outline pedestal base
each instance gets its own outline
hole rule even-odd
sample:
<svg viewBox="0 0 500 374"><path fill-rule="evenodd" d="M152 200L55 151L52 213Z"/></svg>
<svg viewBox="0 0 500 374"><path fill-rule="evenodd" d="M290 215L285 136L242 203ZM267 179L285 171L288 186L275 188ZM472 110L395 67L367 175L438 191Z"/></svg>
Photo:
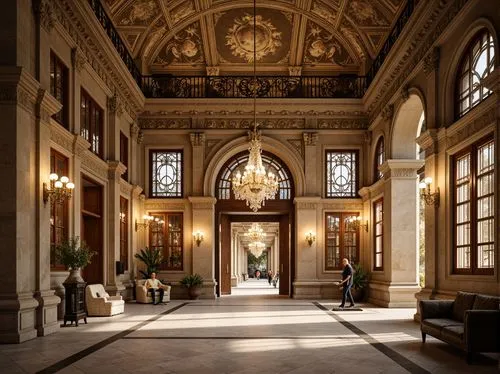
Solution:
<svg viewBox="0 0 500 374"><path fill-rule="evenodd" d="M39 304L37 300L33 298L32 293L24 293L20 294L3 294L0 299L0 343L20 343L37 337L37 331L35 327L36 317L36 309Z"/></svg>
<svg viewBox="0 0 500 374"><path fill-rule="evenodd" d="M369 283L369 297L368 302L379 306L391 308L409 308L416 307L417 303L414 295L422 289L416 284L385 282L375 282L373 281Z"/></svg>

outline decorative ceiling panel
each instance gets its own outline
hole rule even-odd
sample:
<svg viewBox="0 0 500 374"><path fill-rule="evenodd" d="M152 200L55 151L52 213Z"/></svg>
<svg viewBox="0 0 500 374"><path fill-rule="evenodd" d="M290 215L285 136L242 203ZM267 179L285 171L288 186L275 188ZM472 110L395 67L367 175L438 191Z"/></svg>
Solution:
<svg viewBox="0 0 500 374"><path fill-rule="evenodd" d="M200 26L199 22L195 22L174 35L161 50L154 60L154 64L166 65L179 64L189 64L204 63L204 55L202 45Z"/></svg>
<svg viewBox="0 0 500 374"><path fill-rule="evenodd" d="M159 3L155 0L136 0L128 3L123 9L119 9L119 11L116 18L117 22L115 24L118 26L148 26L157 16L161 14L161 9Z"/></svg>

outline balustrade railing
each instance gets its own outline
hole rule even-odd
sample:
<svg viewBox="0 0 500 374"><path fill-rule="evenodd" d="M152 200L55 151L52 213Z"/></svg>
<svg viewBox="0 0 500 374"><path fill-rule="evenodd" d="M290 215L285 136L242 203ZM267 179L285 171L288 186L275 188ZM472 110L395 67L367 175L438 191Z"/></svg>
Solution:
<svg viewBox="0 0 500 374"><path fill-rule="evenodd" d="M255 96L261 98L361 98L366 90L366 78L354 75L342 75L333 77L315 76L298 77L294 76L260 76L256 78L252 76L181 76L156 75L143 77L141 89L147 98L252 98L255 92Z"/></svg>

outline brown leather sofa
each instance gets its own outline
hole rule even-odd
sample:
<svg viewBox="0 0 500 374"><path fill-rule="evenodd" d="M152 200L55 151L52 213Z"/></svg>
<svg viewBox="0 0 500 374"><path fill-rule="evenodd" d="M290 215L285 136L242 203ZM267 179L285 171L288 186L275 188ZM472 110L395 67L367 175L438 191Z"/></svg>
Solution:
<svg viewBox="0 0 500 374"><path fill-rule="evenodd" d="M465 351L467 355L467 362L470 363L472 354L482 352L500 352L500 297L462 292L458 292L455 300L421 300L419 304L420 308L422 340L425 344L426 333Z"/></svg>

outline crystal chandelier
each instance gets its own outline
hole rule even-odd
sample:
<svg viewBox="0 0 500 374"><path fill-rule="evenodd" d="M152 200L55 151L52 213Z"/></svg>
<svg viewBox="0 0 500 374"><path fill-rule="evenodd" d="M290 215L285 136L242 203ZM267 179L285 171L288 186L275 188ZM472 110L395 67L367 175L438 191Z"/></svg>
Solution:
<svg viewBox="0 0 500 374"><path fill-rule="evenodd" d="M248 231L248 232L244 234L250 240L254 242L259 242L263 240L266 236L266 234L262 228L258 223L252 223L251 227Z"/></svg>
<svg viewBox="0 0 500 374"><path fill-rule="evenodd" d="M270 171L267 173L262 163L260 134L257 130L256 105L256 100L259 84L256 75L256 1L254 0L253 13L253 51L254 55L253 64L253 109L254 114L253 129L250 136L249 159L242 176L239 170L234 177L233 175L232 184L233 191L236 199L241 200L246 200L246 205L255 212L259 210L264 205L266 199L274 199L278 188L278 182L276 176Z"/></svg>
<svg viewBox="0 0 500 374"><path fill-rule="evenodd" d="M248 247L250 252L256 257L259 257L262 253L266 246L265 247L265 243L258 241L253 241L255 242L251 242Z"/></svg>

